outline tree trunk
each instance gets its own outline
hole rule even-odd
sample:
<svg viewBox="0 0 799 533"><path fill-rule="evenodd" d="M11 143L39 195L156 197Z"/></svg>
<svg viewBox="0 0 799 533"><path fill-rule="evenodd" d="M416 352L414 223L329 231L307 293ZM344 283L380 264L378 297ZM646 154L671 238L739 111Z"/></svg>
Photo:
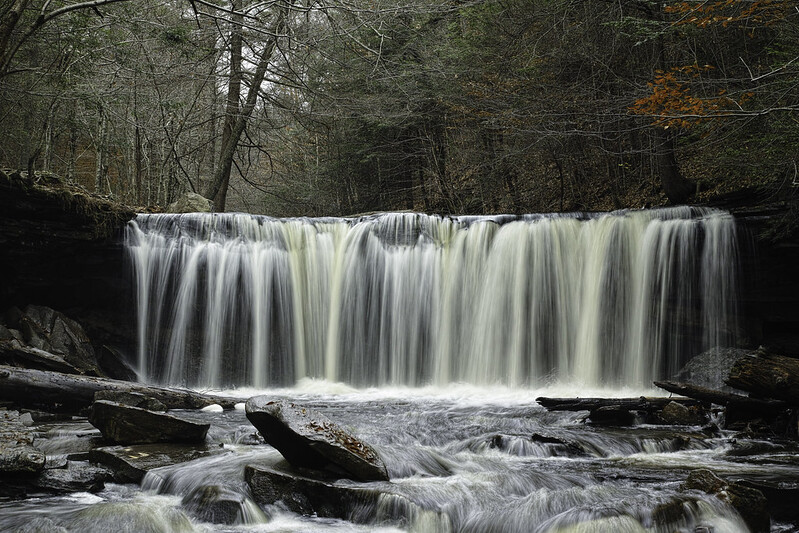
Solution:
<svg viewBox="0 0 799 533"><path fill-rule="evenodd" d="M751 398L737 394L729 393L687 383L674 382L670 381L654 381L655 385L669 392L689 397L704 402L712 403L717 405L755 408L764 409L776 409L785 407L784 402Z"/></svg>
<svg viewBox="0 0 799 533"><path fill-rule="evenodd" d="M763 398L771 398L785 401L795 405L799 405L799 359L792 358L776 355L764 354L758 357L751 356L738 359L733 366L726 383L733 387L750 392L752 395Z"/></svg>
<svg viewBox="0 0 799 533"><path fill-rule="evenodd" d="M98 127L97 142L95 143L96 151L96 162L95 177L94 192L100 194L107 192L104 187L107 170L107 164L105 156L106 144L106 140L107 120L104 112L101 108Z"/></svg>
<svg viewBox="0 0 799 533"><path fill-rule="evenodd" d="M153 386L104 378L66 374L50 371L26 369L0 365L0 399L11 402L17 406L45 410L49 412L63 412L76 414L93 403L95 393L102 390L139 393L157 399L170 409L197 409L213 404L218 404L225 408L230 409L242 399L203 394L188 390Z"/></svg>
<svg viewBox="0 0 799 533"><path fill-rule="evenodd" d="M600 408L617 407L625 410L646 411L655 411L661 409L671 402L679 403L686 406L699 405L700 402L694 399L669 397L671 398L643 397L633 398L554 398L542 397L536 398L536 402L550 411L594 411Z"/></svg>
<svg viewBox="0 0 799 533"><path fill-rule="evenodd" d="M658 171L663 189L671 204L677 204L684 203L693 193L694 187L691 182L684 178L681 174L675 153L675 144L674 137L664 129L660 128L655 128L656 144L655 151Z"/></svg>

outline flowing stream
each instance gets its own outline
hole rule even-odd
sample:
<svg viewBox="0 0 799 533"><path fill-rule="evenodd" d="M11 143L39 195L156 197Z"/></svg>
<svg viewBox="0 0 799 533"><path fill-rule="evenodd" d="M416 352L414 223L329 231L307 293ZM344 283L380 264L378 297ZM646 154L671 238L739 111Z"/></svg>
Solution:
<svg viewBox="0 0 799 533"><path fill-rule="evenodd" d="M99 494L78 493L65 497L38 497L0 504L0 531L95 532L396 532L659 532L744 532L748 531L737 512L714 496L679 489L690 470L701 467L733 479L764 480L799 486L796 448L732 438L730 434L693 427L640 426L633 428L604 428L583 424L584 413L549 413L533 402L534 393L565 394L566 390L527 390L460 386L421 389L391 388L355 390L339 385L305 379L294 388L268 391L276 398L285 397L322 412L372 444L385 461L392 481L360 484L382 493L376 504L351 510L348 520L296 515L278 504L259 507L253 503L243 477L245 464L273 465L282 460L278 452L260 441L241 411L183 414L212 422L208 445L223 446L222 454L148 472L141 486L108 484ZM240 497L235 524L214 524L194 514L186 502L194 491L212 484ZM49 452L67 453L83 447L91 431L86 422L55 426L43 440ZM772 531L795 531L792 525L775 520Z"/></svg>

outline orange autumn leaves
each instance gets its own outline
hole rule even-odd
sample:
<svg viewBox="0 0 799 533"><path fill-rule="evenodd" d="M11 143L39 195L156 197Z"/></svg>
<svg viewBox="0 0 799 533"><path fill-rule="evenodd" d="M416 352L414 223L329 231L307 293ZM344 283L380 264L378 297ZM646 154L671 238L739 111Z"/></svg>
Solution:
<svg viewBox="0 0 799 533"><path fill-rule="evenodd" d="M743 103L753 95L746 92L736 99L727 95L725 89L721 89L713 96L695 96L692 92L690 84L701 77L702 73L714 69L711 65L699 65L695 64L672 68L667 71L656 70L654 81L647 84L652 89L650 94L637 100L630 108L632 113L653 116L653 125L665 128L678 127L686 129L695 124L728 114L731 108L740 108Z"/></svg>
<svg viewBox="0 0 799 533"><path fill-rule="evenodd" d="M647 115L653 117L653 124L664 128L677 127L685 129L713 118L728 116L735 110L742 110L745 102L753 97L753 92L739 92L735 98L724 89L709 90L707 81L714 66L694 64L674 67L667 70L656 70L653 81L649 83L650 93L634 102L629 109L634 114ZM727 28L733 25L739 28L749 37L753 37L755 29L770 26L783 20L798 9L796 0L726 0L706 1L678 1L664 6L664 12L676 18L671 23L671 27L690 26L702 29L714 26ZM697 95L696 89L702 89L703 95Z"/></svg>
<svg viewBox="0 0 799 533"><path fill-rule="evenodd" d="M755 26L768 26L785 19L788 14L795 8L795 2L784 0L722 0L714 2L704 1L682 1L667 5L664 9L665 12L680 17L671 24L676 26L683 25L691 25L703 28L716 24L726 27L737 22L742 22L751 28Z"/></svg>

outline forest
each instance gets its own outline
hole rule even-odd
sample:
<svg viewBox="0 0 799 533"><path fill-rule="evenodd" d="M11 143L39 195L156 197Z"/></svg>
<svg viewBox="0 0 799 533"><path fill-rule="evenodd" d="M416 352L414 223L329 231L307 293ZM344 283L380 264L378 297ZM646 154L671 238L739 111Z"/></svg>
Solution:
<svg viewBox="0 0 799 533"><path fill-rule="evenodd" d="M510 213L617 209L713 200L728 194L759 195L780 202L796 196L799 174L799 2L787 0L179 0L0 0L0 167L57 176L86 189L143 210L162 208L187 191L213 200L215 209L285 216L347 215L384 210L410 210L441 213Z"/></svg>

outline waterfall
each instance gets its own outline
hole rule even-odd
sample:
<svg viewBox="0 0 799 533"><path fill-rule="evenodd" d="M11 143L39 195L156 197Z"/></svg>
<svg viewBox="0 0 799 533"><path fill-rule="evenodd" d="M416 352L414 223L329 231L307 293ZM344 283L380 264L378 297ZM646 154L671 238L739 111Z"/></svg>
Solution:
<svg viewBox="0 0 799 533"><path fill-rule="evenodd" d="M444 384L458 382L528 386L558 381L593 386L648 386L653 379L673 374L688 358L715 345L731 345L735 340L736 240L734 219L718 210L680 207L664 209L593 214L474 217L444 217L410 213L390 213L356 218L280 219L244 214L140 214L127 227L126 244L136 289L140 372L146 381L195 386L289 386L306 377L346 382L355 386Z"/></svg>

